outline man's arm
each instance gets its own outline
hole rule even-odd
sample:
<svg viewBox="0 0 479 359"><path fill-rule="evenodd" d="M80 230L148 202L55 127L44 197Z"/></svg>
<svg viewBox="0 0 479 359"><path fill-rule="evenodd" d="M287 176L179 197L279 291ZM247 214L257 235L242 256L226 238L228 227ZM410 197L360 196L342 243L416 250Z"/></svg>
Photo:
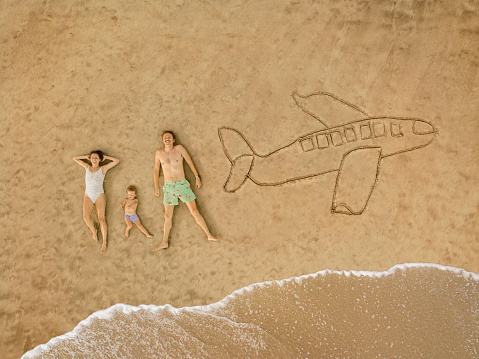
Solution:
<svg viewBox="0 0 479 359"><path fill-rule="evenodd" d="M193 162L190 156L186 150L182 145L178 145L177 147L187 163L194 174L196 178L196 188L200 188L201 186L201 181L198 172L195 167Z"/></svg>
<svg viewBox="0 0 479 359"><path fill-rule="evenodd" d="M159 188L159 177L161 164L159 156L158 149L155 153L154 172L154 182L155 196L159 197L158 196L160 195Z"/></svg>

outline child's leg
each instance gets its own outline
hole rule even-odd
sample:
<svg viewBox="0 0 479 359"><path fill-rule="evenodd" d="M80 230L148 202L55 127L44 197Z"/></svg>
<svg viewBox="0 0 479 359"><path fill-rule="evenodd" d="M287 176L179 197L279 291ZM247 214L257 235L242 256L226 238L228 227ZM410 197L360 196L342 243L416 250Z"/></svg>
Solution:
<svg viewBox="0 0 479 359"><path fill-rule="evenodd" d="M126 226L125 233L125 237L128 237L129 235L129 231L130 231L132 227L132 223L129 219L125 219Z"/></svg>
<svg viewBox="0 0 479 359"><path fill-rule="evenodd" d="M85 194L84 196L83 203L83 219L88 227L91 231L93 236L93 240L98 241L97 232L92 220L91 219L91 212L93 208L93 203L89 197Z"/></svg>
<svg viewBox="0 0 479 359"><path fill-rule="evenodd" d="M139 219L138 221L134 222L135 224L145 236L149 238L153 238L153 236L148 233L148 232L141 223Z"/></svg>

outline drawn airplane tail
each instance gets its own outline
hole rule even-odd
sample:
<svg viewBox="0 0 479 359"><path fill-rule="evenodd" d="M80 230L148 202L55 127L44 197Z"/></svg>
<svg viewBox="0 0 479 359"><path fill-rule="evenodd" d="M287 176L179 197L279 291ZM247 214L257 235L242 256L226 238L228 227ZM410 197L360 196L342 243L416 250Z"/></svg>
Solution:
<svg viewBox="0 0 479 359"><path fill-rule="evenodd" d="M220 127L218 130L219 137L224 151L231 164L230 172L227 180L224 186L224 190L231 193L237 191L246 181L252 169L255 156L255 154L250 144L241 133L234 129L226 127Z"/></svg>

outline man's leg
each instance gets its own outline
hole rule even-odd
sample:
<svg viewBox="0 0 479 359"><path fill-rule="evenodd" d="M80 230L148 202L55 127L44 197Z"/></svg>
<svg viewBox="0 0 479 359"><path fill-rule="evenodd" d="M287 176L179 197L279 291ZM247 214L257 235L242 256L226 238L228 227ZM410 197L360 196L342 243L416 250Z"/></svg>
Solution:
<svg viewBox="0 0 479 359"><path fill-rule="evenodd" d="M164 223L164 235L161 244L157 247L152 250L155 251L168 248L169 243L168 245L169 234L172 227L172 222L174 207L173 205L165 205L164 208L165 208Z"/></svg>
<svg viewBox="0 0 479 359"><path fill-rule="evenodd" d="M209 230L203 217L200 213L197 208L196 201L194 200L190 202L186 202L186 204L191 213L194 217L197 223L203 230L207 236L208 240L215 241L219 240L213 236Z"/></svg>

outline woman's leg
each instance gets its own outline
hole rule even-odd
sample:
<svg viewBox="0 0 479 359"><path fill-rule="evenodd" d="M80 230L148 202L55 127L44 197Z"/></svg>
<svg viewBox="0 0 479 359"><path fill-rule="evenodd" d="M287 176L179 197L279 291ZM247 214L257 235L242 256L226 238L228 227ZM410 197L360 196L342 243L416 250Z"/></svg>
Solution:
<svg viewBox="0 0 479 359"><path fill-rule="evenodd" d="M101 193L97 198L95 202L96 210L97 208L98 218L100 223L100 227L102 234L103 241L102 244L101 251L102 253L106 251L107 239L107 225L105 216L106 204L106 197L104 193Z"/></svg>
<svg viewBox="0 0 479 359"><path fill-rule="evenodd" d="M91 212L93 208L93 203L89 197L85 194L84 196L83 203L83 219L88 227L91 231L93 236L93 240L98 241L97 232L96 228L95 227L91 218Z"/></svg>

